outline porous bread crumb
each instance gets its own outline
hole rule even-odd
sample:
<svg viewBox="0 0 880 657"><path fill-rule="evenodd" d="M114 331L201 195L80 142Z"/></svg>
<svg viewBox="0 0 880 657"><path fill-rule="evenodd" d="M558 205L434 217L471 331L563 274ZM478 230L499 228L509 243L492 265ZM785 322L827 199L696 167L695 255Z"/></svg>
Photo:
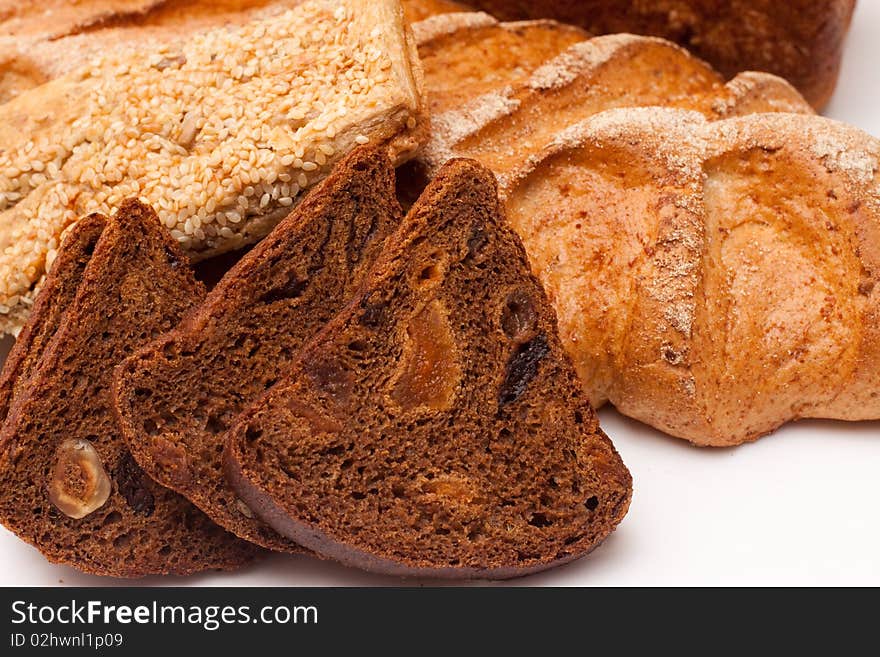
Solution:
<svg viewBox="0 0 880 657"><path fill-rule="evenodd" d="M397 3L315 0L274 16L240 26L197 34L179 48L167 43L148 54L119 50L95 59L90 66L18 97L0 111L0 133L6 138L0 162L0 312L0 332L9 332L23 321L37 284L53 259L64 229L91 212L112 213L126 197L139 197L155 208L164 225L182 246L197 257L235 248L264 235L291 207L306 189L324 177L338 158L357 143L380 142L417 127L421 90L402 89L404 78L414 86L419 74L398 69L411 65L406 52L389 53L391 45L407 50L402 25L386 19ZM15 133L15 120L25 114L34 130ZM59 101L59 107L39 105L43 93Z"/></svg>

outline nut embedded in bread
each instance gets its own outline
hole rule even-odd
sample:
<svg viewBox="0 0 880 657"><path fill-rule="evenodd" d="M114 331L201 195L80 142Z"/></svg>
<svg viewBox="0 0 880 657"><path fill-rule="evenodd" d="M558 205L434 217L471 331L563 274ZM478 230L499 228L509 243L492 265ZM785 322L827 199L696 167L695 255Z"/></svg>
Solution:
<svg viewBox="0 0 880 657"><path fill-rule="evenodd" d="M537 280L531 274L523 246L505 223L492 174L472 161L456 160L444 168L391 238L357 297L301 353L285 376L231 426L227 443L228 475L248 506L280 532L320 554L366 569L400 575L503 578L527 574L578 558L591 550L615 528L626 512L631 494L631 477L599 425L557 336L554 313Z"/></svg>
<svg viewBox="0 0 880 657"><path fill-rule="evenodd" d="M324 178L335 163L362 142L385 146L394 160L405 160L420 143L425 130L420 65L398 0L315 0L247 25L198 33L177 48L166 44L151 52L109 51L91 66L24 93L0 107L0 211L0 331L8 332L23 323L33 291L56 252L60 232L79 217L92 212L108 213L127 197L136 196L152 202L165 227L195 259L233 249L263 237L301 197L302 192Z"/></svg>
<svg viewBox="0 0 880 657"><path fill-rule="evenodd" d="M622 413L700 445L733 445L758 438L790 420L811 417L861 421L880 417L880 142L861 131L821 117L789 114L760 114L709 123L697 113L657 108L605 111L559 135L553 144L514 176L504 203L557 310L561 336L595 405L610 400Z"/></svg>
<svg viewBox="0 0 880 657"><path fill-rule="evenodd" d="M257 549L223 531L181 496L154 483L134 462L123 440L112 407L110 391L112 369L136 347L174 326L204 295L202 287L194 279L185 258L149 208L132 200L107 222L89 259L90 239L66 240L58 259L60 263L89 258L74 300L54 278L69 267L55 267L37 305L69 304L27 382L15 396L0 435L0 522L22 539L36 546L50 561L63 563L91 573L121 577L139 577L152 574L185 574L212 569L232 569L251 561ZM46 314L36 313L31 321L44 323L43 335L52 330Z"/></svg>
<svg viewBox="0 0 880 657"><path fill-rule="evenodd" d="M216 522L244 539L274 550L296 551L300 549L259 520L228 485L223 473L221 457L222 438L236 416L257 399L285 372L301 347L350 301L387 235L399 223L401 212L396 200L393 164L385 154L374 148L362 147L343 160L294 212L282 222L223 278L199 309L178 327L124 362L118 369L114 392L123 433L137 461L154 479L186 496Z"/></svg>

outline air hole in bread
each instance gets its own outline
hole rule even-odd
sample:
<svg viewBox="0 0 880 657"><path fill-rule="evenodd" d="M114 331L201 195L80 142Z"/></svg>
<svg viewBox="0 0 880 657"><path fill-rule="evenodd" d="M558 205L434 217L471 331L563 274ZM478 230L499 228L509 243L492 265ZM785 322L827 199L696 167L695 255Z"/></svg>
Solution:
<svg viewBox="0 0 880 657"><path fill-rule="evenodd" d="M531 517L528 521L529 525L540 528L551 526L554 523L545 514L541 513L533 513Z"/></svg>
<svg viewBox="0 0 880 657"><path fill-rule="evenodd" d="M214 434L219 434L226 430L227 426L219 416L214 415L210 415L208 418L205 426L206 430Z"/></svg>
<svg viewBox="0 0 880 657"><path fill-rule="evenodd" d="M596 509L599 505L599 501L596 496L592 496L586 500L585 503L586 508L592 511Z"/></svg>

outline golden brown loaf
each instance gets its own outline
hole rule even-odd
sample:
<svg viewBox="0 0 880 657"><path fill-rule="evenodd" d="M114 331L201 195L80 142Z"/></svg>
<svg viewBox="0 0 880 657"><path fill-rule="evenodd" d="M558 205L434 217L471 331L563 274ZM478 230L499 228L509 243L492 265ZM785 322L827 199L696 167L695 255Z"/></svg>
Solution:
<svg viewBox="0 0 880 657"><path fill-rule="evenodd" d="M611 109L563 131L547 149L511 176L505 205L558 312L561 336L595 405L610 400L620 411L671 434L704 445L731 445L758 438L789 420L808 417L859 420L880 417L880 142L858 130L817 116L767 113L708 123L699 113L668 109Z"/></svg>
<svg viewBox="0 0 880 657"><path fill-rule="evenodd" d="M756 112L779 111L812 113L812 109L785 80L763 73L743 73L727 83L711 67L674 44L661 39L623 34L589 38L582 31L550 21L502 23L482 13L457 13L433 17L414 26L432 113L431 137L416 163L421 178L429 178L445 161L454 156L473 157L492 169L504 185L507 175L543 149L563 129L598 112L616 107L657 105L697 110L714 119Z"/></svg>
<svg viewBox="0 0 880 657"><path fill-rule="evenodd" d="M630 474L600 427L557 336L554 312L531 270L523 246L506 222L492 173L471 160L455 160L444 167L387 241L370 273L347 307L304 347L278 382L230 427L226 452L230 482L252 509L276 529L319 554L367 569L397 575L498 578L520 576L570 561L588 553L615 528L627 511L632 490Z"/></svg>
<svg viewBox="0 0 880 657"><path fill-rule="evenodd" d="M20 95L0 107L0 173L0 332L11 332L21 325L37 284L54 255L62 231L79 217L94 211L109 213L124 197L136 195L152 202L163 222L184 249L198 259L261 239L287 212L305 190L324 177L336 161L360 143L386 144L392 159L403 161L419 146L427 129L417 53L398 0L332 2L315 0L233 29L218 29L193 35L182 44L161 46L147 54L125 50L107 52L94 66L62 77Z"/></svg>
<svg viewBox="0 0 880 657"><path fill-rule="evenodd" d="M769 71L790 80L816 108L820 108L827 102L833 92L840 66L844 43L856 0L540 0L468 0L467 4L485 10L502 19L552 18L580 26L593 34L630 33L659 36L679 43L708 61L727 77L746 70Z"/></svg>

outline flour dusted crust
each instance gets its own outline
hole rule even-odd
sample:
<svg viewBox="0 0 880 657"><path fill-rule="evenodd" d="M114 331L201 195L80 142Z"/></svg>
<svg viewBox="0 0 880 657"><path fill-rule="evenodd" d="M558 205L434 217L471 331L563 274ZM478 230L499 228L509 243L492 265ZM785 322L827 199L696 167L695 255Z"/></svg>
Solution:
<svg viewBox="0 0 880 657"><path fill-rule="evenodd" d="M469 5L486 11L504 20L551 18L580 26L594 35L627 32L662 37L679 43L710 63L728 78L747 70L769 71L787 79L818 109L828 101L834 88L842 57L844 43L856 0L653 0L542 0L469 0Z"/></svg>
<svg viewBox="0 0 880 657"><path fill-rule="evenodd" d="M880 142L858 130L814 115L764 114L711 122L697 112L645 107L607 111L571 127L511 176L505 199L508 212L557 310L562 338L595 405L609 400L625 414L700 445L732 445L758 438L790 420L809 417L860 420L880 418L880 187L877 178Z"/></svg>
<svg viewBox="0 0 880 657"><path fill-rule="evenodd" d="M483 14L445 14L416 25L415 32L425 59L426 82L433 112L431 137L417 161L427 179L446 161L455 156L473 157L491 168L504 186L507 175L548 144L561 130L596 113L614 107L658 105L696 110L715 120L747 113L776 111L812 113L812 109L785 80L765 73L743 73L727 83L711 67L670 42L656 38L622 34L591 38L583 33L571 35L570 28L548 21L501 23ZM545 31L560 31L551 49L537 50L532 36L528 41L534 59L492 57L492 52L511 48L507 40L495 45L498 33L524 40L519 31L539 28ZM488 62L469 76L461 76L461 66L475 57L467 48L473 41L479 44ZM447 101L453 77L457 92Z"/></svg>
<svg viewBox="0 0 880 657"><path fill-rule="evenodd" d="M127 196L139 196L153 203L165 227L194 258L202 258L243 246L264 236L299 200L302 192L323 178L340 158L361 143L384 144L395 161L406 160L424 139L427 128L420 70L412 36L396 0L335 2L315 0L236 26L189 35L185 42L161 45L147 54L124 49L107 51L97 62L23 93L0 107L0 136L6 145L0 163L0 332L16 331L26 316L35 289L53 258L62 231L79 217L94 211L109 213ZM272 58L257 55L271 47Z"/></svg>

